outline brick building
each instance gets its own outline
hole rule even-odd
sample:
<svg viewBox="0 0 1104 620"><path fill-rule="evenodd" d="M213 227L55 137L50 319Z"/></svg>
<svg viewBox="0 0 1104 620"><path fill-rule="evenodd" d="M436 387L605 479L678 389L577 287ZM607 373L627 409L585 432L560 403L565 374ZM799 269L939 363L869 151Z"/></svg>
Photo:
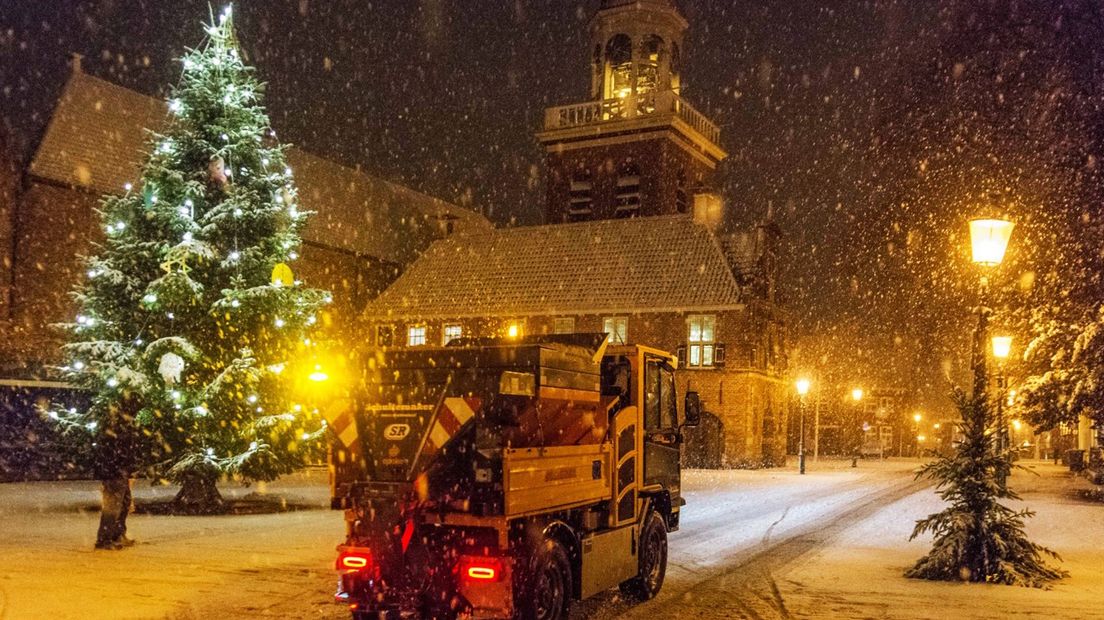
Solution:
<svg viewBox="0 0 1104 620"><path fill-rule="evenodd" d="M757 293L764 263L753 259L766 253L772 238L765 228L748 235L719 236L686 214L503 229L437 241L367 308L368 344L382 348L441 345L456 337L588 332L608 332L612 341L646 344L677 352L681 361L676 376L681 388L699 391L710 422L693 437L687 450L688 463L704 465L778 463L784 459L788 383L781 378L785 367L782 325L776 309Z"/></svg>
<svg viewBox="0 0 1104 620"><path fill-rule="evenodd" d="M65 386L52 378L50 367L59 356L60 333L50 325L71 320L75 308L69 293L84 274L80 255L90 253L102 233L96 208L103 195L124 191L124 184L138 180L149 128L155 131L167 118L165 103L81 72L79 56L74 58L72 71L44 133L25 167L0 149L0 422L0 434L16 432L15 444L30 444L11 427L31 422L28 402L64 394ZM333 291L332 326L345 326L432 241L447 235L492 228L482 215L292 148L287 151L303 208L313 212L304 231L300 259L291 264L297 275L312 286Z"/></svg>

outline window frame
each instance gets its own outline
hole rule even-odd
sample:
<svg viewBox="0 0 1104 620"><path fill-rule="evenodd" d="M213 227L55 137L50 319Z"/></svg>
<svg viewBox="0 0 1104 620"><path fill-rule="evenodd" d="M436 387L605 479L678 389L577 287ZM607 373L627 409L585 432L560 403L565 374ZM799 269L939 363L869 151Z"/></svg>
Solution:
<svg viewBox="0 0 1104 620"><path fill-rule="evenodd" d="M448 342L454 339L463 337L463 325L459 323L447 323L442 326L442 346L446 346ZM456 328L457 332L456 335L450 337L449 332L451 328Z"/></svg>
<svg viewBox="0 0 1104 620"><path fill-rule="evenodd" d="M553 320L552 330L553 334L568 334L575 333L576 327L576 318L572 316L567 317L554 317ZM566 331L561 331L559 323L562 321L566 321L570 322L570 328Z"/></svg>
<svg viewBox="0 0 1104 620"><path fill-rule="evenodd" d="M388 347L395 346L395 324L387 323L385 324L377 324L375 331L375 343L377 347ZM381 342L382 338L380 333L385 329L388 333L388 342L386 343Z"/></svg>
<svg viewBox="0 0 1104 620"><path fill-rule="evenodd" d="M424 346L428 345L428 326L424 323L420 323L418 324L412 324L407 326L407 347ZM415 331L420 329L421 331L420 338L421 342L414 342L415 336Z"/></svg>
<svg viewBox="0 0 1104 620"><path fill-rule="evenodd" d="M716 368L717 332L717 314L694 314L687 316L687 344L686 360L688 368ZM711 322L709 339L705 338L707 320ZM697 337L695 340L695 323L697 323Z"/></svg>
<svg viewBox="0 0 1104 620"><path fill-rule="evenodd" d="M607 333L607 342L611 345L619 345L628 344L629 316L611 316L603 317L603 331ZM619 321L624 326L619 335L617 332L617 327ZM607 327L610 322L614 322L614 330ZM615 336L621 340L619 343L615 338Z"/></svg>

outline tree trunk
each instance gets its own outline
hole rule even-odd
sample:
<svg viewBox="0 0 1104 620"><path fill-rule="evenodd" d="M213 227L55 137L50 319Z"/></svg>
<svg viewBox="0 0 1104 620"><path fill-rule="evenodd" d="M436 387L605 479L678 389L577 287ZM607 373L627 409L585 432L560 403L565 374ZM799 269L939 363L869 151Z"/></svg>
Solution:
<svg viewBox="0 0 1104 620"><path fill-rule="evenodd" d="M186 514L218 514L224 512L227 507L216 486L217 478L209 476L195 475L186 475L181 482L181 489L173 500L177 511Z"/></svg>

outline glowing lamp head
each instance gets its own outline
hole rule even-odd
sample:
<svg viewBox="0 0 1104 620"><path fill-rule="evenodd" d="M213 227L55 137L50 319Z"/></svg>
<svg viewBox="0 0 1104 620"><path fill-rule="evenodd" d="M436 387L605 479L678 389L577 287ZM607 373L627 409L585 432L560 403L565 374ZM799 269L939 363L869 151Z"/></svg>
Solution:
<svg viewBox="0 0 1104 620"><path fill-rule="evenodd" d="M320 365L316 364L313 370L308 377L311 381L316 382L324 382L329 379L329 375L323 371Z"/></svg>
<svg viewBox="0 0 1104 620"><path fill-rule="evenodd" d="M864 390L860 388L854 388L851 393L852 399L857 402L863 398L864 394Z"/></svg>
<svg viewBox="0 0 1104 620"><path fill-rule="evenodd" d="M969 226L972 250L972 261L978 264L991 267L998 265L1002 262L1014 225L1011 221L996 219L978 219L969 221Z"/></svg>
<svg viewBox="0 0 1104 620"><path fill-rule="evenodd" d="M1012 337L1008 336L993 336L991 341L992 347L992 353L995 358L1003 361L1009 357L1012 343Z"/></svg>
<svg viewBox="0 0 1104 620"><path fill-rule="evenodd" d="M518 338L520 334L520 326L516 323L510 323L507 328L507 336L512 339Z"/></svg>
<svg viewBox="0 0 1104 620"><path fill-rule="evenodd" d="M1016 431L1020 431L1021 430L1023 425L1022 422L1018 419L1013 419L1012 422L1013 429Z"/></svg>
<svg viewBox="0 0 1104 620"><path fill-rule="evenodd" d="M797 392L799 396L805 396L808 392L811 386L811 383L808 379L802 378L796 381L795 385Z"/></svg>
<svg viewBox="0 0 1104 620"><path fill-rule="evenodd" d="M918 423L920 422L922 418L922 414L916 412L913 416L913 420Z"/></svg>

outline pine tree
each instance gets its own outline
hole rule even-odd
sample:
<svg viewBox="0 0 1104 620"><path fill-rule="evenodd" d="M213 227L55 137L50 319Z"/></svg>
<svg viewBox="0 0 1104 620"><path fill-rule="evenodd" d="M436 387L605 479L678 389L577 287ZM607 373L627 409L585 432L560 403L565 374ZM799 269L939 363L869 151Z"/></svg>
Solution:
<svg viewBox="0 0 1104 620"><path fill-rule="evenodd" d="M963 419L961 430L964 436L952 454L940 457L922 468L919 475L936 479L940 497L950 506L917 522L910 540L929 531L935 538L932 550L905 573L910 577L937 580L957 580L1041 587L1066 575L1065 571L1048 566L1043 559L1044 554L1058 559L1057 554L1028 540L1024 530L1024 520L1034 515L1030 510L1015 511L1001 504L1002 499L1019 500L1017 494L999 481L1006 479L1014 464L1011 451L999 453L993 449L994 435L986 434L987 420L985 398L969 397L959 391L954 396Z"/></svg>
<svg viewBox="0 0 1104 620"><path fill-rule="evenodd" d="M214 483L223 475L234 474L248 480L270 480L301 467L323 450L325 425L317 413L297 404L290 375L309 356L317 314L330 296L294 281L286 263L296 260L306 212L298 210L293 178L261 104L263 88L240 57L229 7L207 27L204 45L184 55L182 79L169 100L170 119L163 133L153 134L139 184L102 201L101 214L106 236L87 263L87 279L75 291L80 310L64 349L66 378L94 395L88 410L55 413L66 429L84 431L92 441L135 454L116 454L182 486L176 500L199 511L216 510L222 502Z"/></svg>

